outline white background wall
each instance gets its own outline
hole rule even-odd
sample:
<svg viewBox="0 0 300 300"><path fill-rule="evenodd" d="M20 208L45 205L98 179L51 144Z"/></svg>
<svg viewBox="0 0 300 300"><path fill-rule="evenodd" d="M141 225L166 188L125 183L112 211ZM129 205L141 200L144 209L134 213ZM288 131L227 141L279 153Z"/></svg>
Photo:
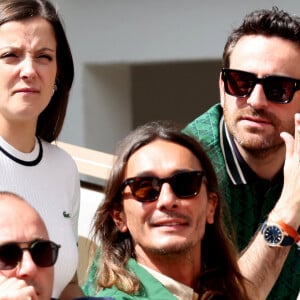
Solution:
<svg viewBox="0 0 300 300"><path fill-rule="evenodd" d="M193 97L187 93L189 99L182 99L183 104L192 106L187 116L188 121L193 119L192 113L197 115L206 107L202 104L203 98L207 98L206 105L210 105L212 101L217 101L217 72L225 41L232 28L238 26L245 15L252 10L262 8L270 8L275 5L291 13L300 15L300 0L253 0L249 1L235 0L67 0L52 0L57 6L63 19L74 57L76 75L72 91L67 117L60 139L70 143L112 153L116 143L135 126L133 119L146 120L148 116L141 116L142 109L148 106L150 99L142 95L143 90L147 93L152 92L153 86L144 87L133 91L132 88L143 83L133 79L135 73L138 78L145 78L144 82L152 80L148 69L152 69L152 77L163 86L173 84L173 93L166 93L166 100L172 103L163 105L165 114L172 111L174 116L183 112L179 104L175 105L167 97L173 97L181 86L181 92L190 90L188 76L199 76L199 81L208 80L200 90L200 96ZM81 193L82 199L79 220L79 236L89 236L90 222L103 195L82 188ZM187 78L184 87L180 77L175 81L167 81L163 76L171 77L173 70L177 75L184 71ZM187 64L197 65L198 70L189 73ZM158 110L162 109L158 103L154 103ZM153 97L164 97L154 92ZM211 68L213 73L207 76ZM155 88L162 91L161 86ZM133 100L135 93L138 98ZM86 261L82 260L85 268ZM154 67L159 64L159 68Z"/></svg>
<svg viewBox="0 0 300 300"><path fill-rule="evenodd" d="M259 8L270 8L275 5L291 13L300 15L300 0L283 0L279 1L263 0L253 0L249 1L231 0L223 1L209 0L54 0L64 20L66 29L74 56L76 75L67 116L62 135L61 140L82 146L113 153L116 142L125 135L135 126L133 122L133 112L140 114L134 108L132 97L132 67L141 64L145 65L158 63L203 62L208 60L219 61L221 57L224 44L227 37L232 28L239 25L246 13ZM169 105L168 110L178 110L178 105ZM217 101L219 100L207 94L208 101ZM200 114L201 108L195 107L194 113ZM211 86L211 90L216 91L215 81ZM176 82L173 89L180 88ZM188 114L187 119L193 119ZM172 114L176 117L176 111Z"/></svg>

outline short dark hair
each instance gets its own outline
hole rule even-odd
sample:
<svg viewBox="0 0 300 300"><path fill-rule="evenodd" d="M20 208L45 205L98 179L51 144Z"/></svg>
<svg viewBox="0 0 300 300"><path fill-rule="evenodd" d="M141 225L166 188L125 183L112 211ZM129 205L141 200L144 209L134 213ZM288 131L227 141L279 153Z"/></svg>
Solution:
<svg viewBox="0 0 300 300"><path fill-rule="evenodd" d="M293 42L298 45L300 45L300 18L295 15L291 15L283 10L280 10L276 7L274 7L270 10L263 9L261 10L256 10L247 15L244 19L242 25L232 31L228 38L224 48L223 55L223 67L229 68L230 64L230 56L235 46L241 37L248 35L254 35L273 36L282 38Z"/></svg>
<svg viewBox="0 0 300 300"><path fill-rule="evenodd" d="M0 2L0 26L6 22L23 20L36 17L41 17L48 21L52 26L55 33L57 44L57 65L56 90L50 102L43 112L39 115L36 133L36 135L49 142L55 141L61 131L64 121L66 113L70 90L73 82L74 74L74 67L72 55L66 35L61 21L57 11L50 1L44 0L4 0Z"/></svg>

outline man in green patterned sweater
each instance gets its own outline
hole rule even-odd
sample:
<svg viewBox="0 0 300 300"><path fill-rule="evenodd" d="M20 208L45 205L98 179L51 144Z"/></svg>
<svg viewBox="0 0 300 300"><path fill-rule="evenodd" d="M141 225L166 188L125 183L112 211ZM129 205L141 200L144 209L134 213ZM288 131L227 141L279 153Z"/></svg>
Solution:
<svg viewBox="0 0 300 300"><path fill-rule="evenodd" d="M197 137L201 142L212 160L217 173L220 185L230 209L237 236L238 245L241 251L239 262L242 273L256 285L260 299L288 299L296 299L300 288L300 251L296 248L299 237L298 230L300 223L300 140L298 131L300 127L300 86L300 19L276 8L271 9L255 11L246 16L241 26L233 31L229 37L225 46L223 56L223 67L220 73L219 85L220 89L220 102L189 124L184 131ZM295 140L291 137L295 135Z"/></svg>

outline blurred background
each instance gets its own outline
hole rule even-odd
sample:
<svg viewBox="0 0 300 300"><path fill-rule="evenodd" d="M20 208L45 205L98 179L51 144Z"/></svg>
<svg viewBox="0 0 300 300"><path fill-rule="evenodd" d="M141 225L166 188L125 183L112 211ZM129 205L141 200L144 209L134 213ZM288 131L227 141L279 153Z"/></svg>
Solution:
<svg viewBox="0 0 300 300"><path fill-rule="evenodd" d="M183 126L195 118L213 104L219 101L218 80L223 48L228 35L234 27L238 26L246 14L253 10L275 6L285 10L292 14L300 15L300 0L283 0L279 1L263 0L242 1L238 0L116 0L53 0L63 19L75 61L75 78L66 120L60 140L69 143L109 153L114 153L117 142L136 126L150 120L169 119L176 121Z"/></svg>
<svg viewBox="0 0 300 300"><path fill-rule="evenodd" d="M223 48L227 38L232 29L239 25L246 14L255 9L270 8L274 6L300 16L300 0L273 1L269 0L253 0L249 1L233 0L222 1L212 0L52 0L63 19L75 62L75 78L65 124L59 140L67 144L66 150L72 155L78 166L81 178L81 206L79 218L79 242L80 258L78 270L80 283L84 282L89 259L90 233L92 220L97 207L104 197L103 190L113 159L115 148L119 140L137 126L151 120L166 119L174 120L183 127L219 100L218 81Z"/></svg>

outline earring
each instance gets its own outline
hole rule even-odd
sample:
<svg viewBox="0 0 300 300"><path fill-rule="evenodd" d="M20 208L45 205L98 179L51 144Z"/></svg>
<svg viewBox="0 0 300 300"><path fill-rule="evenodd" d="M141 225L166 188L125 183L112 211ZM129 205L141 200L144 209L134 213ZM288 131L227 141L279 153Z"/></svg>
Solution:
<svg viewBox="0 0 300 300"><path fill-rule="evenodd" d="M54 95L54 94L57 90L57 86L58 85L54 84L52 96Z"/></svg>

